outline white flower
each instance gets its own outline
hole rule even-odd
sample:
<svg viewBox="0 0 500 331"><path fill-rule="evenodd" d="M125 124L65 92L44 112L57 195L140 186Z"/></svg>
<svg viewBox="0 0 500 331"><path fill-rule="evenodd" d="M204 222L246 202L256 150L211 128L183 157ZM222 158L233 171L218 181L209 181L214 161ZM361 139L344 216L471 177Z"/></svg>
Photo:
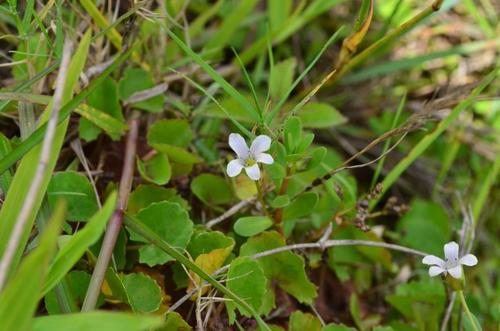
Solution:
<svg viewBox="0 0 500 331"><path fill-rule="evenodd" d="M436 276L442 273L446 274L449 273L453 278L460 279L462 276L462 265L470 266L474 266L478 263L478 259L473 254L468 254L460 258L459 257L459 245L455 242L452 241L444 245L445 260L433 255L428 255L423 258L422 263L432 266L429 269L429 275L432 277Z"/></svg>
<svg viewBox="0 0 500 331"><path fill-rule="evenodd" d="M244 139L240 134L234 133L229 134L229 145L236 154L237 158L229 162L227 166L227 173L229 177L234 177L240 174L244 167L245 171L249 178L256 181L260 179L260 170L257 163L272 164L274 161L271 155L263 152L269 150L271 143L271 138L265 135L258 135L252 143L249 149Z"/></svg>

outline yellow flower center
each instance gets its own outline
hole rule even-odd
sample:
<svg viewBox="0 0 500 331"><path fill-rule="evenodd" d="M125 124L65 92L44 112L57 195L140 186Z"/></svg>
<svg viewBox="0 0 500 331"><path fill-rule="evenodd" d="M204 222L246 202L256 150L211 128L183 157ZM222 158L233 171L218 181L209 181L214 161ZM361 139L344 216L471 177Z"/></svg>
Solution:
<svg viewBox="0 0 500 331"><path fill-rule="evenodd" d="M245 160L245 165L246 167L250 167L256 164L256 163L255 159L251 158L249 158Z"/></svg>

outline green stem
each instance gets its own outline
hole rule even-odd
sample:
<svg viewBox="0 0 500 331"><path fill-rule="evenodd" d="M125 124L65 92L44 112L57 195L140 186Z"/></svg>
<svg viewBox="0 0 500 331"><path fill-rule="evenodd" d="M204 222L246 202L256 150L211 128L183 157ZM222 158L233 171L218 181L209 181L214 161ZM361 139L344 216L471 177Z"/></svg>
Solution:
<svg viewBox="0 0 500 331"><path fill-rule="evenodd" d="M397 125L398 124L399 118L406 103L407 92L405 90L405 92L402 97L394 117L392 123L390 130L393 130ZM370 190L374 189L379 177L381 172L382 172L385 159L385 157L383 157L378 163L370 186ZM383 148L382 155L384 155L389 148L391 144L392 139L388 138L385 143Z"/></svg>
<svg viewBox="0 0 500 331"><path fill-rule="evenodd" d="M472 209L474 223L477 224L479 218L481 214L482 209L487 201L491 188L498 180L498 176L500 171L500 153L498 153L495 161L488 172L488 173L479 190L479 192L474 201Z"/></svg>
<svg viewBox="0 0 500 331"><path fill-rule="evenodd" d="M263 182L260 181L256 182L257 192L257 198L265 214L270 217L270 214L267 208L267 206L264 199L264 196L262 188L262 183Z"/></svg>
<svg viewBox="0 0 500 331"><path fill-rule="evenodd" d="M464 296L463 291L457 291L457 293L459 297L463 308L471 324L474 331L480 331L480 330L477 326L476 321L469 308L467 304Z"/></svg>

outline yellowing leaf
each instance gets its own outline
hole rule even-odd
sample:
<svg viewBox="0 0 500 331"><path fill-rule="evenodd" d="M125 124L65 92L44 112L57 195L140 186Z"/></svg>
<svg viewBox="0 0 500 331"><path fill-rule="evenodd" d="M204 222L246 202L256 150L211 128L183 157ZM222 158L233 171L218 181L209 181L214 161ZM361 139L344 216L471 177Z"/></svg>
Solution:
<svg viewBox="0 0 500 331"><path fill-rule="evenodd" d="M234 246L234 240L229 246L212 250L211 252L199 255L195 260L195 264L199 266L203 270L209 274L213 273L221 267L231 252ZM202 281L200 277L195 273L191 271L190 274L190 279L192 279L188 287L188 291L189 291L198 286L201 285ZM208 287L204 287L202 291L198 292L200 296L208 291Z"/></svg>

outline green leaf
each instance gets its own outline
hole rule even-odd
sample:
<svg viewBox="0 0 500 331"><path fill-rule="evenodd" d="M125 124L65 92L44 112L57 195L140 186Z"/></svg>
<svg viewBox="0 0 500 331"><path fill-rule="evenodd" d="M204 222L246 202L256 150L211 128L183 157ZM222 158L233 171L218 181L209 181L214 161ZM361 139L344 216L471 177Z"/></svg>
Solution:
<svg viewBox="0 0 500 331"><path fill-rule="evenodd" d="M302 137L302 126L301 121L298 117L292 116L285 122L284 127L283 133L284 139L284 143L287 150L288 154L292 154L295 153L295 150L300 142Z"/></svg>
<svg viewBox="0 0 500 331"><path fill-rule="evenodd" d="M237 220L234 225L234 231L239 235L245 237L250 237L260 233L264 231L273 225L273 221L269 217L265 216L250 216L246 217L242 217Z"/></svg>
<svg viewBox="0 0 500 331"><path fill-rule="evenodd" d="M294 311L290 316L289 320L288 331L306 331L304 330L313 331L321 331L321 323L317 317L309 313L304 313L300 311Z"/></svg>
<svg viewBox="0 0 500 331"><path fill-rule="evenodd" d="M6 246L12 230L17 219L36 172L36 166L39 162L42 144L38 142L22 159L18 167L5 200L0 211L0 250L0 256L3 256ZM23 230L21 238L12 265L14 270L17 266L22 254L31 232L33 223L41 205L61 148L64 141L69 119L65 118L57 127L55 134L49 159L46 166L41 185L34 199L33 207L30 211L26 225ZM69 103L81 72L85 64L91 39L91 30L87 30L73 56L71 61L67 69L66 78L62 99L62 104ZM40 126L46 123L50 115L52 108L52 101L46 108L39 121Z"/></svg>
<svg viewBox="0 0 500 331"><path fill-rule="evenodd" d="M317 193L313 192L306 192L298 197L289 204L284 210L283 216L283 220L290 220L300 218L309 215L311 210L315 207L318 201L318 197Z"/></svg>
<svg viewBox="0 0 500 331"><path fill-rule="evenodd" d="M328 324L321 329L321 331L356 331L356 329L351 327L348 327L342 324Z"/></svg>
<svg viewBox="0 0 500 331"><path fill-rule="evenodd" d="M463 311L462 316L463 326L465 331L482 331L483 329L477 317L473 314L471 315L473 320L474 321L471 321L468 315L464 312ZM475 325L472 324L474 323Z"/></svg>
<svg viewBox="0 0 500 331"><path fill-rule="evenodd" d="M270 283L275 283L285 291L293 296L300 302L307 303L311 303L317 294L315 285L309 281L305 272L305 266L304 259L290 251L279 253L257 259L263 269ZM281 235L276 232L272 231L262 233L255 237L250 238L246 243L241 246L240 251L240 256L248 256L268 250L280 247L285 246L285 241ZM271 304L274 306L274 297Z"/></svg>
<svg viewBox="0 0 500 331"><path fill-rule="evenodd" d="M258 0L243 0L232 3L227 3L232 6L231 10L225 15L222 23L208 41L203 49L207 50L215 48L223 48L231 39L238 30L240 26L242 21L250 15L258 2Z"/></svg>
<svg viewBox="0 0 500 331"><path fill-rule="evenodd" d="M124 72L123 78L119 81L119 95L121 100L124 101L135 93L154 87L155 84L152 77L151 73L139 68L132 68L128 67ZM155 113L163 111L164 95L157 95L153 97L133 104L135 108Z"/></svg>
<svg viewBox="0 0 500 331"><path fill-rule="evenodd" d="M392 270L392 256L389 250L379 247L356 246L356 249L363 255L375 263L379 263L383 265L388 271ZM354 239L358 240L362 240L378 242L383 242L383 240L372 231L365 232L357 229L353 229L353 235Z"/></svg>
<svg viewBox="0 0 500 331"><path fill-rule="evenodd" d="M57 238L63 222L65 209L63 204L59 204L55 210L47 226L42 234L39 245L23 260L19 268L13 277L7 282L6 286L0 294L0 324L3 330L30 330L39 299L39 294L48 269L48 264L56 248Z"/></svg>
<svg viewBox="0 0 500 331"><path fill-rule="evenodd" d="M113 140L117 139L123 134L126 129L122 112L118 97L118 88L116 82L112 79L107 77L92 91L87 99L88 106L83 108L80 115L85 118L80 120L79 128L80 136L84 138L89 138L88 133L93 132L99 134L102 129L108 133ZM86 139L87 141L94 139Z"/></svg>
<svg viewBox="0 0 500 331"><path fill-rule="evenodd" d="M108 76L124 62L132 53L133 48L131 47L117 56L113 63L109 65L106 69L93 80L92 80L88 86L62 106L58 120L59 124L64 123L67 118L71 115L72 111L76 109L102 80ZM27 138L17 145L15 149L0 160L0 173L4 173L8 168L12 166L25 155L29 153L38 144L43 140L45 131L47 127L47 123L42 121L37 129ZM30 86L58 67L57 62L38 73L31 79L17 86L13 91L18 92ZM0 109L4 109L9 103L9 101L0 103Z"/></svg>
<svg viewBox="0 0 500 331"><path fill-rule="evenodd" d="M192 239L192 241L188 247L191 257L195 259L194 263L208 274L212 274L221 267L229 256L235 244L233 239L224 235L220 232L211 232L198 232ZM195 272L191 271L189 277L191 281L189 285L188 289L193 289L193 288L201 285L201 278ZM206 287L202 289L201 293L204 294L209 289Z"/></svg>
<svg viewBox="0 0 500 331"><path fill-rule="evenodd" d="M258 262L247 257L239 257L231 262L227 275L227 287L237 295L243 299L257 311L259 311L261 306L263 297L267 288L267 280L261 267ZM226 304L229 316L234 315L234 310L237 306L231 301L227 301ZM251 313L243 309L238 309L243 316L251 317Z"/></svg>
<svg viewBox="0 0 500 331"><path fill-rule="evenodd" d="M232 179L233 187L234 190L237 197L241 200L245 200L249 199L253 197L257 194L257 189L256 182L250 179L248 176L244 175L240 175Z"/></svg>
<svg viewBox="0 0 500 331"><path fill-rule="evenodd" d="M404 234L401 240L402 245L417 249L432 254L439 256L443 255L443 245L449 241L451 233L450 224L446 211L439 204L427 201L415 200L411 204L410 211L401 218L397 226L397 231Z"/></svg>
<svg viewBox="0 0 500 331"><path fill-rule="evenodd" d="M124 122L113 117L104 112L92 107L82 104L76 108L75 112L79 114L82 118L80 120L79 133L81 138L87 141L91 141L95 139L102 129L114 140L118 139L127 131L127 126Z"/></svg>
<svg viewBox="0 0 500 331"><path fill-rule="evenodd" d="M155 280L142 273L131 273L133 274L128 274L123 277L123 282L129 301L129 303L134 312L147 313L156 311L160 306L162 299L161 294L161 290Z"/></svg>
<svg viewBox="0 0 500 331"><path fill-rule="evenodd" d="M178 203L182 207L187 210L189 204L183 198L178 195L176 190L172 188L166 188L154 185L146 184L141 184L131 193L128 202L127 211L132 214L135 214L142 209L150 205L155 202L168 201Z"/></svg>
<svg viewBox="0 0 500 331"><path fill-rule="evenodd" d="M158 144L165 144L172 145L180 147L188 147L194 135L187 120L179 119L163 119L157 121L152 124L148 131L147 138L149 145Z"/></svg>
<svg viewBox="0 0 500 331"><path fill-rule="evenodd" d="M47 194L49 203L52 207L56 205L57 201L62 200L66 200L68 212L67 219L70 221L87 221L91 216L97 212L98 208L96 198L96 194L90 182L85 176L75 172L67 171L69 172L60 172L54 175L49 184L47 190Z"/></svg>
<svg viewBox="0 0 500 331"><path fill-rule="evenodd" d="M146 226L157 234L163 240L173 246L180 249L186 248L193 231L193 224L185 210L179 204L165 201L152 204L138 212L136 216ZM139 249L140 262L148 264L150 266L160 265L173 260L173 258L160 249L153 245L148 244ZM130 239L133 240L147 243L147 240L134 232L130 230L131 234Z"/></svg>
<svg viewBox="0 0 500 331"><path fill-rule="evenodd" d="M254 319L255 318L259 327L265 330L270 330L270 329L253 307L222 285L210 275L184 255L176 248L165 241L161 238L147 226L135 217L126 214L125 221L126 226L132 229L133 231L138 233L152 244L159 248L163 251L170 255L176 260L195 273L201 278L211 284L211 285L234 301L238 306L251 312Z"/></svg>
<svg viewBox="0 0 500 331"><path fill-rule="evenodd" d="M191 190L196 197L208 205L220 205L229 203L233 201L233 194L229 185L223 177L218 176L211 174L201 174L193 179L191 183Z"/></svg>
<svg viewBox="0 0 500 331"><path fill-rule="evenodd" d="M292 85L294 73L296 66L297 62L295 58L290 58L277 64L271 68L270 76L269 81L269 87L270 93L272 100L277 101L281 99L285 95Z"/></svg>
<svg viewBox="0 0 500 331"><path fill-rule="evenodd" d="M289 17L293 2L292 0L282 0L278 2L274 1L269 1L267 4L267 12L270 25L272 31L276 31L286 20Z"/></svg>
<svg viewBox="0 0 500 331"><path fill-rule="evenodd" d="M258 120L259 116L257 112L254 108L251 102L248 100L239 92L228 82L213 68L206 62L195 52L187 45L174 33L170 30L165 31L179 47L195 62L216 82L221 86L221 88L238 102L239 106L243 108L254 120Z"/></svg>
<svg viewBox="0 0 500 331"><path fill-rule="evenodd" d="M87 102L89 106L97 109L107 114L115 119L120 121L124 121L124 119L119 101L118 94L118 87L116 82L111 78L107 76L92 92L87 99Z"/></svg>
<svg viewBox="0 0 500 331"><path fill-rule="evenodd" d="M306 128L313 128L317 129L324 128L329 128L337 126L346 123L347 119L336 109L328 104L322 103L316 103L312 102L304 105L299 111L297 115L302 121L303 126Z"/></svg>
<svg viewBox="0 0 500 331"><path fill-rule="evenodd" d="M159 152L167 154L171 162L175 162L185 164L194 164L200 162L199 158L186 150L186 149L190 144L194 135L187 120L177 119L163 119L155 122L150 128L147 135L148 144Z"/></svg>
<svg viewBox="0 0 500 331"><path fill-rule="evenodd" d="M82 230L70 237L58 252L51 265L45 282L42 291L42 295L51 290L78 261L89 247L97 241L103 233L107 223L116 205L116 192L113 192L108 198L102 209L97 212L89 221Z"/></svg>
<svg viewBox="0 0 500 331"><path fill-rule="evenodd" d="M148 160L144 161L137 159L137 167L141 177L148 181L158 185L163 185L167 184L170 180L172 172L169 160L166 154L158 153Z"/></svg>
<svg viewBox="0 0 500 331"><path fill-rule="evenodd" d="M130 314L126 313L93 311L89 312L73 314L59 315L40 317L36 318L34 322L33 331L86 331L90 330L95 331L142 331L161 326L163 322L162 316L142 315Z"/></svg>
<svg viewBox="0 0 500 331"><path fill-rule="evenodd" d="M310 156L311 158L305 169L307 171L315 168L321 164L325 158L325 157L327 153L327 149L325 147L321 146L316 148L311 152Z"/></svg>
<svg viewBox="0 0 500 331"><path fill-rule="evenodd" d="M0 133L0 158L2 158L12 150L11 144L9 139L2 133ZM9 187L12 180L12 174L10 170L10 169L0 175L0 188L3 193L7 192Z"/></svg>
<svg viewBox="0 0 500 331"><path fill-rule="evenodd" d="M399 285L396 289L395 293L390 295L386 296L386 301L388 302L406 317L407 319L421 321L423 324L423 329L427 329L425 325L431 330L433 326L438 325L441 314L444 310L446 295L444 287L441 281L425 281L420 282L411 282Z"/></svg>
<svg viewBox="0 0 500 331"><path fill-rule="evenodd" d="M175 146L166 144L162 144L152 143L151 145L156 151L167 154L173 167L173 172L175 175L175 169L176 163L183 165L191 166L201 161L199 157L188 151L184 148L182 148Z"/></svg>
<svg viewBox="0 0 500 331"><path fill-rule="evenodd" d="M190 255L193 259L195 259L202 254L208 253L216 249L223 248L234 245L234 240L226 235L219 231L197 231L193 236L187 248Z"/></svg>
<svg viewBox="0 0 500 331"><path fill-rule="evenodd" d="M166 317L165 321L161 328L158 329L158 331L191 331L192 329L190 325L184 321L179 313L175 312L171 312L166 315Z"/></svg>
<svg viewBox="0 0 500 331"><path fill-rule="evenodd" d="M271 206L274 208L282 208L288 206L290 202L290 199L288 195L279 195L271 202Z"/></svg>
<svg viewBox="0 0 500 331"><path fill-rule="evenodd" d="M352 318L357 326L360 330L365 331L364 325L363 322L361 315L361 308L360 306L358 297L356 293L352 293L350 296L349 301L349 310Z"/></svg>

